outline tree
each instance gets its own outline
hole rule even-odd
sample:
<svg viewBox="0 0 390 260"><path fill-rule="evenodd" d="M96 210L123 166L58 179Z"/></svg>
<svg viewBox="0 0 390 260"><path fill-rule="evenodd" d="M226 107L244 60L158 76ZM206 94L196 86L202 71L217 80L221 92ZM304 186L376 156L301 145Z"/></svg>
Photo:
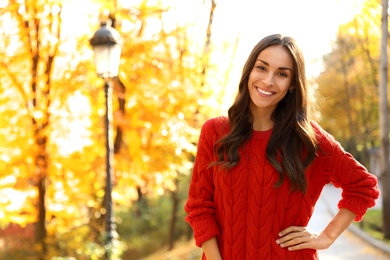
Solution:
<svg viewBox="0 0 390 260"><path fill-rule="evenodd" d="M2 61L2 66L7 72L8 77L19 91L29 118L32 131L33 145L34 148L32 157L34 170L31 179L37 190L37 202L38 214L36 232L36 239L40 247L42 253L41 258L45 256L47 249L45 241L47 235L46 222L46 199L47 185L49 173L48 170L49 166L48 141L49 137L47 131L50 124L50 111L53 67L54 61L58 51L61 32L61 7L59 3L44 4L33 2L9 1L9 12L14 23L12 29L19 39L19 44L23 47L13 52L9 51L5 53L6 59ZM20 62L29 69L29 73L24 73L24 77L18 76L19 72L14 68L20 68ZM7 60L15 67L10 66ZM17 62L11 62L12 59Z"/></svg>
<svg viewBox="0 0 390 260"><path fill-rule="evenodd" d="M92 59L92 51L87 42L90 35L76 30L68 32L72 19L71 5L80 3L76 1L10 1L10 5L0 13L1 28L0 33L3 38L0 50L0 101L0 136L5 154L0 162L0 193L5 195L0 202L3 207L0 213L5 216L1 225L16 222L23 226L36 222L37 239L42 259L57 256L88 257L100 257L102 225L105 163L103 116L104 99L101 80L96 77ZM142 1L135 6L111 6L105 1L85 1L85 17L89 17L87 22L79 20L77 26L91 33L93 25L98 27L98 12L102 18L105 9L115 9L111 13L116 19L116 27L124 39L122 62L119 78L115 79L114 96L117 101L114 105L115 143L115 182L114 195L116 207L131 207L138 194L145 197L155 197L167 192L176 192L178 175L189 176L199 131L199 123L214 110L204 104L215 96L216 88L200 87L205 80L201 77L203 68L212 69L203 63L204 38L190 33L198 24L177 24L173 27L166 18L171 12L169 6L161 3L149 6L148 1ZM23 194L23 209L10 207L14 202L6 195L16 193L19 198ZM205 32L206 25L200 29Z"/></svg>
<svg viewBox="0 0 390 260"><path fill-rule="evenodd" d="M40 259L59 254L57 250L62 248L62 241L56 241L56 236L75 229L75 223L84 223L87 214L80 214L89 205L90 197L96 197L98 187L85 185L96 180L96 170L100 167L93 156L78 156L76 151L88 145L88 137L72 147L69 143L62 145L61 140L69 141L69 132L77 132L72 130L73 126L80 126L87 121L85 117L74 115L75 111L74 100L81 101L78 105L85 104L80 86L85 86L85 75L94 70L91 65L77 67L80 60L72 51L80 47L68 44L75 39L62 34L64 19L63 7L60 1L43 2L39 1L9 1L8 7L2 10L0 17L2 28L8 28L1 31L4 40L0 53L2 58L0 63L1 73L1 97L4 101L2 117L13 125L1 120L1 125L4 130L1 135L6 153L10 155L10 160L2 161L1 168L5 169L1 175L1 181L7 189L9 195L24 199L22 207L7 211L9 216L2 225L6 225L11 222L24 226L35 221L36 246L30 245L30 249L36 248ZM87 159L88 163L81 165L80 159ZM63 159L71 153L76 153L74 157ZM11 206L13 197L6 203ZM95 156L99 149L92 149ZM88 173L79 176L79 172ZM71 165L79 166L72 169Z"/></svg>
<svg viewBox="0 0 390 260"><path fill-rule="evenodd" d="M126 88L126 92L118 88L114 88L117 97L122 97L126 101L117 107L114 119L117 129L121 129L120 149L116 149L115 160L115 194L126 194L131 190L138 195L139 205L148 206L143 203L147 196L151 197L161 195L167 191L175 195L178 188L176 183L180 175L188 175L191 166L199 131L198 123L202 120L203 113L209 109L202 100L207 99L213 91L207 88L200 88L204 79L205 69L198 70L207 66L202 59L205 55L201 52L204 45L204 40L198 47L193 35L187 33L192 29L187 25L170 28L165 26L166 21L165 17L169 15L170 9L163 4L149 6L146 0L139 5L128 8L118 8L115 12L115 17L118 22L116 28L122 32L122 36L125 43L122 54L122 64L119 77L120 81ZM116 202L123 206L128 206L130 202L125 196ZM172 214L176 212L174 202ZM138 216L142 216L142 212L138 212ZM119 109L122 105L126 109ZM134 30L128 31L128 27Z"/></svg>
<svg viewBox="0 0 390 260"><path fill-rule="evenodd" d="M200 92L201 75L202 71L198 68L203 68L201 48L193 40L194 36L187 33L191 29L187 26L178 26L172 29L165 28L165 18L170 9L164 5L149 7L145 4L141 4L137 9L133 8L130 13L127 9L116 11L117 20L127 23L138 24L136 29L122 34L125 42L122 57L123 63L120 69L120 78L127 87L125 96L127 101L126 114L116 113L116 123L124 129L122 148L116 165L116 169L118 177L117 181L131 183L133 187L139 187L145 193L161 192L161 185L169 189L174 187L173 183L177 172L186 172L191 164L187 158L195 152L195 144L199 130L194 124L196 120L194 116L200 107L205 111L210 108L201 105L204 99L208 98L212 92L206 88ZM163 185L157 184L156 176L162 176ZM147 29L150 22L154 25L154 29Z"/></svg>
<svg viewBox="0 0 390 260"><path fill-rule="evenodd" d="M369 149L379 145L378 136L379 134L377 124L378 98L377 94L378 88L378 68L379 50L378 45L380 32L379 31L380 15L377 10L378 5L377 0L366 2L361 14L358 15L350 22L340 26L338 34L331 53L324 57L324 62L325 68L316 81L318 85L319 106L321 114L322 125L338 139L348 151L364 164L368 164L368 158L366 154Z"/></svg>
<svg viewBox="0 0 390 260"><path fill-rule="evenodd" d="M374 147L381 147L381 170L379 178L382 184L384 237L390 238L390 197L388 188L390 176L389 155L388 91L388 62L387 58L388 34L388 1L369 0L365 2L362 11L350 22L341 26L332 51L324 58L325 68L317 80L321 104L321 114L324 126L342 142L346 149L350 151L364 164L369 164L365 152Z"/></svg>
<svg viewBox="0 0 390 260"><path fill-rule="evenodd" d="M380 123L381 156L381 177L382 181L383 211L383 227L384 237L388 239L390 238L390 167L389 159L390 155L389 148L390 150L389 134L388 101L388 52L387 52L389 36L388 29L388 0L382 0L382 21L381 25L382 33L380 67L380 86L379 90L380 102L380 111L379 115Z"/></svg>

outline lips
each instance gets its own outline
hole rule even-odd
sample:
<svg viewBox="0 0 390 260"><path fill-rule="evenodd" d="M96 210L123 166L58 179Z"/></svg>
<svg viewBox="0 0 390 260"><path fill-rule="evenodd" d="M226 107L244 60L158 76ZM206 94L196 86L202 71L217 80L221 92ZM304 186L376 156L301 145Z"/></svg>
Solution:
<svg viewBox="0 0 390 260"><path fill-rule="evenodd" d="M270 96L274 94L274 92L265 91L265 90L258 88L255 89L261 94L266 96Z"/></svg>

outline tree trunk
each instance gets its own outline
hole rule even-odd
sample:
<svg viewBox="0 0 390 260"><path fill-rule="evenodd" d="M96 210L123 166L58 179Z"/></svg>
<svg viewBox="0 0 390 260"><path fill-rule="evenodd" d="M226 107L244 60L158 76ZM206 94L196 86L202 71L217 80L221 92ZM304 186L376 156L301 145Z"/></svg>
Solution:
<svg viewBox="0 0 390 260"><path fill-rule="evenodd" d="M123 116L125 113L126 101L125 96L126 88L122 81L117 76L113 81L114 89L114 93L117 93L118 107L119 111ZM114 154L119 154L123 141L123 131L120 125L117 125L116 129L116 133L114 143Z"/></svg>
<svg viewBox="0 0 390 260"><path fill-rule="evenodd" d="M51 99L50 95L51 87L51 79L54 61L58 50L59 41L46 49L42 50L42 38L41 23L38 15L31 20L28 20L28 17L23 18L25 29L34 33L28 33L28 40L31 57L31 82L30 86L32 95L31 106L32 111L39 111L37 118L32 112L32 124L34 131L35 146L37 147L37 152L35 156L35 171L36 177L35 182L38 192L38 216L36 226L36 242L39 247L39 259L45 259L48 250L47 241L46 214L46 202L47 182L49 174L48 159L49 155L47 150L48 136L47 129L50 124L50 109ZM56 27L50 27L50 34L60 40L61 22L58 22ZM58 21L60 21L61 11L54 17L48 18ZM40 66L44 67L43 75L39 70ZM46 55L41 56L41 52L46 52ZM41 87L39 83L43 83Z"/></svg>
<svg viewBox="0 0 390 260"><path fill-rule="evenodd" d="M118 75L117 77L116 77L112 80L114 88L114 93L117 93L116 97L117 96L119 108L118 108L121 114L124 115L125 113L126 101L125 97L126 87L120 79ZM123 131L120 125L118 125L116 129L116 133L114 143L114 154L119 154L123 141ZM110 13L108 18L111 20L111 26L116 29L116 18L114 13ZM114 10L117 10L117 1L115 0L114 2L114 6L115 6Z"/></svg>
<svg viewBox="0 0 390 260"><path fill-rule="evenodd" d="M39 246L39 259L45 259L45 258L47 251L46 236L47 238L46 219L46 200L45 202L47 188L46 187L46 176L42 176L38 181L37 185L38 193L38 220L36 224L36 241Z"/></svg>
<svg viewBox="0 0 390 260"><path fill-rule="evenodd" d="M202 82L201 83L201 87L202 89L205 84L207 70L209 66L209 57L211 50L211 41L212 27L214 15L215 10L217 5L215 0L211 0L211 6L209 16L208 27L207 25L206 40L205 45L203 51L203 57L201 77Z"/></svg>
<svg viewBox="0 0 390 260"><path fill-rule="evenodd" d="M174 247L175 237L175 233L177 218L177 211L179 204L178 191L176 188L176 190L171 192L172 204L172 208L171 221L169 231L169 245L168 249L169 251L173 249ZM178 186L178 180L176 178L175 182L177 188Z"/></svg>
<svg viewBox="0 0 390 260"><path fill-rule="evenodd" d="M381 28L382 30L381 49L380 70L380 88L379 92L380 108L380 113L379 117L380 121L381 154L381 173L383 208L383 232L385 238L390 239L390 168L389 157L390 159L389 150L389 133L388 110L388 93L387 89L388 79L388 55L387 51L388 45L388 0L382 0L382 24Z"/></svg>

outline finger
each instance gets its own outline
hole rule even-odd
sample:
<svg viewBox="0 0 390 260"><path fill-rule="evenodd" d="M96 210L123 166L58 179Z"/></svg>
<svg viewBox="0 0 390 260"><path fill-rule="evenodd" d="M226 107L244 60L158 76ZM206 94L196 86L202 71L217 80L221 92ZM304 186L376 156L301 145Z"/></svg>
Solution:
<svg viewBox="0 0 390 260"><path fill-rule="evenodd" d="M276 243L281 245L284 244L285 244L290 241L295 239L300 236L298 232L292 232L294 233L290 233L276 240Z"/></svg>
<svg viewBox="0 0 390 260"><path fill-rule="evenodd" d="M289 251L293 251L305 249L310 248L310 244L308 243L301 243L296 245L290 246L287 247L287 248Z"/></svg>
<svg viewBox="0 0 390 260"><path fill-rule="evenodd" d="M296 227L289 230L287 230L291 232L285 234L284 233L284 236L282 232L281 236L282 235L278 240L277 238L277 243L279 244L284 243L293 239L304 236L307 233L305 228L300 227Z"/></svg>
<svg viewBox="0 0 390 260"><path fill-rule="evenodd" d="M304 227L298 226L291 226L285 229L278 233L280 234L277 234L281 237L285 236L285 235L293 232L297 232L304 231L305 229Z"/></svg>
<svg viewBox="0 0 390 260"><path fill-rule="evenodd" d="M319 249L323 248L319 245L315 245L315 242L318 237L318 235L309 233L310 232L298 232L300 233L294 232L296 233L291 233L295 235L295 237L294 238L284 241L283 242L280 238L277 242L282 248L286 248L293 251L303 249L310 248Z"/></svg>
<svg viewBox="0 0 390 260"><path fill-rule="evenodd" d="M314 233L309 232L308 230L304 228L302 231L300 231L292 232L278 239L277 238L277 243L280 244L286 244L288 241L288 244L286 245L297 244L309 241L318 236Z"/></svg>
<svg viewBox="0 0 390 260"><path fill-rule="evenodd" d="M277 242L282 248L298 245L302 243L308 242L309 240L309 238L301 233L299 234L295 234L297 235L293 237L289 235L288 239L287 237L286 237L282 239L278 239Z"/></svg>

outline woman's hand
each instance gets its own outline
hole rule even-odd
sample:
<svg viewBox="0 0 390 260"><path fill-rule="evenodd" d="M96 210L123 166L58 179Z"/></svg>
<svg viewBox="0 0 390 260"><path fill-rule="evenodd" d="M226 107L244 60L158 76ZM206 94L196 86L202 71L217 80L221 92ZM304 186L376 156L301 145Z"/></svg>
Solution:
<svg viewBox="0 0 390 260"><path fill-rule="evenodd" d="M206 241L202 244L202 248L205 255L208 260L222 260L222 258L219 250L217 241L216 237L214 237Z"/></svg>
<svg viewBox="0 0 390 260"><path fill-rule="evenodd" d="M329 248L333 243L348 227L353 221L356 217L355 213L345 208L341 208L337 214L320 234L313 233L309 231L306 227L296 226L291 226L285 229L279 233L280 238L276 240L276 243L280 245L282 248L286 248L291 251L305 249L314 249L318 250L325 249Z"/></svg>
<svg viewBox="0 0 390 260"><path fill-rule="evenodd" d="M305 227L295 226L290 226L279 233L280 238L276 240L276 243L279 244L282 248L286 248L290 251L305 249L317 249L315 250L327 249L335 241L323 233L317 234L312 232Z"/></svg>

